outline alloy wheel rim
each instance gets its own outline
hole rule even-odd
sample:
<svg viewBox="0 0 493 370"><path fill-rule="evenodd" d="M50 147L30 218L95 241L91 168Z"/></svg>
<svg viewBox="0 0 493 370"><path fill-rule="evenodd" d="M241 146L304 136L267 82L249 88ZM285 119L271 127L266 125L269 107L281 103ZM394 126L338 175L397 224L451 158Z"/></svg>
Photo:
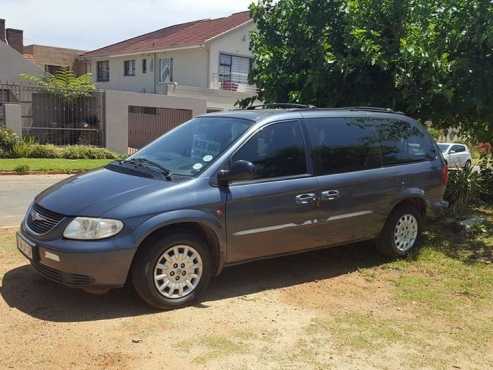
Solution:
<svg viewBox="0 0 493 370"><path fill-rule="evenodd" d="M418 234L418 222L415 216L411 214L406 214L401 216L397 222L394 229L394 242L397 249L401 252L405 252L412 248L416 241Z"/></svg>
<svg viewBox="0 0 493 370"><path fill-rule="evenodd" d="M192 247L188 245L177 245L165 251L157 260L153 273L155 287L162 296L171 299L177 299L182 298L192 293L196 288L200 282L203 271L203 263L200 254Z"/></svg>

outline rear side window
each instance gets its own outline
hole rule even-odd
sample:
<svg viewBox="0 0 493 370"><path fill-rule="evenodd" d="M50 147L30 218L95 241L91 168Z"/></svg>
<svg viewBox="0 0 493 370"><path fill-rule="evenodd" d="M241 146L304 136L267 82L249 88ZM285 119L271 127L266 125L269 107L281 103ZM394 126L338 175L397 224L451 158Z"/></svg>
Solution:
<svg viewBox="0 0 493 370"><path fill-rule="evenodd" d="M365 118L315 118L305 120L309 136L312 149L311 155L317 174L325 175L364 170L381 167L380 146L377 137L371 123Z"/></svg>
<svg viewBox="0 0 493 370"><path fill-rule="evenodd" d="M384 166L404 164L429 160L434 157L434 147L430 137L414 125L408 122L404 121L389 119L377 119L375 128L381 141L382 149L382 160Z"/></svg>
<svg viewBox="0 0 493 370"><path fill-rule="evenodd" d="M451 148L451 152L452 151L456 153L466 152L464 151L466 151L465 147L461 145L455 145Z"/></svg>
<svg viewBox="0 0 493 370"><path fill-rule="evenodd" d="M233 162L240 160L244 160L252 162L256 167L256 175L255 179L264 179L293 176L307 173L306 160L304 142L300 126L297 121L279 123L268 126L260 131L243 146L232 158Z"/></svg>

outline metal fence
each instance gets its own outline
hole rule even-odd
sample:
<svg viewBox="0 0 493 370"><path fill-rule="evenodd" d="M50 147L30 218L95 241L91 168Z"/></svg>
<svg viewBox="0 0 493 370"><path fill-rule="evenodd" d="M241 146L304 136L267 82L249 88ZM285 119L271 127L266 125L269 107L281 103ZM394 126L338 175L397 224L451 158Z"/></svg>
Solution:
<svg viewBox="0 0 493 370"><path fill-rule="evenodd" d="M16 84L0 83L0 95L5 98L5 102L21 104L22 110L23 136L32 137L37 142L42 144L69 145L82 145L105 146L105 118L104 92L97 92L88 97L70 100L42 91L39 87L27 84Z"/></svg>
<svg viewBox="0 0 493 370"><path fill-rule="evenodd" d="M5 106L2 104L0 104L0 128L5 127Z"/></svg>
<svg viewBox="0 0 493 370"><path fill-rule="evenodd" d="M49 143L57 145L85 145L104 146L104 94L100 92L96 93L91 96L68 101L61 97L41 92L37 92L32 95L32 120L31 125L24 125L23 130L23 135L34 137L39 143Z"/></svg>

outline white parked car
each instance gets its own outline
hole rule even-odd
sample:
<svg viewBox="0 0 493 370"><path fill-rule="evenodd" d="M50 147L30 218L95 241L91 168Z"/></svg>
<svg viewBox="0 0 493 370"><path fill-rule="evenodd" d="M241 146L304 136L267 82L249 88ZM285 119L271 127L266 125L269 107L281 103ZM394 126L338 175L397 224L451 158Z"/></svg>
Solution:
<svg viewBox="0 0 493 370"><path fill-rule="evenodd" d="M437 143L444 157L448 164L449 168L462 168L470 166L472 163L472 158L469 150L467 146L463 144L453 143Z"/></svg>

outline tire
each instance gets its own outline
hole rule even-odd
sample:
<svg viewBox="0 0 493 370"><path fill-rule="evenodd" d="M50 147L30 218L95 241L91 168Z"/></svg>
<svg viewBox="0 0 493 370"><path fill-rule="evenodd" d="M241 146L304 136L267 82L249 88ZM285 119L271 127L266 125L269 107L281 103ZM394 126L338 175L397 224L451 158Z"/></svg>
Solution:
<svg viewBox="0 0 493 370"><path fill-rule="evenodd" d="M210 252L205 242L190 232L177 232L156 240L152 240L142 245L136 255L131 271L132 284L138 295L149 305L160 310L167 310L186 306L196 301L207 288L210 282L212 273ZM202 271L198 280L190 276L198 275L198 270ZM176 262L172 257L182 258ZM175 287L182 286L182 291ZM185 281L190 284L184 287ZM166 276L160 280L160 276Z"/></svg>
<svg viewBox="0 0 493 370"><path fill-rule="evenodd" d="M423 217L421 213L416 207L409 205L402 205L393 210L389 216L381 233L376 242L377 250L384 255L389 257L398 258L405 257L414 251L418 249L420 243L421 237ZM400 237L397 234L399 230L403 232ZM404 227L408 227L407 231ZM402 242L407 240L407 243ZM400 226L397 225L401 222ZM415 239L413 237L415 233Z"/></svg>

